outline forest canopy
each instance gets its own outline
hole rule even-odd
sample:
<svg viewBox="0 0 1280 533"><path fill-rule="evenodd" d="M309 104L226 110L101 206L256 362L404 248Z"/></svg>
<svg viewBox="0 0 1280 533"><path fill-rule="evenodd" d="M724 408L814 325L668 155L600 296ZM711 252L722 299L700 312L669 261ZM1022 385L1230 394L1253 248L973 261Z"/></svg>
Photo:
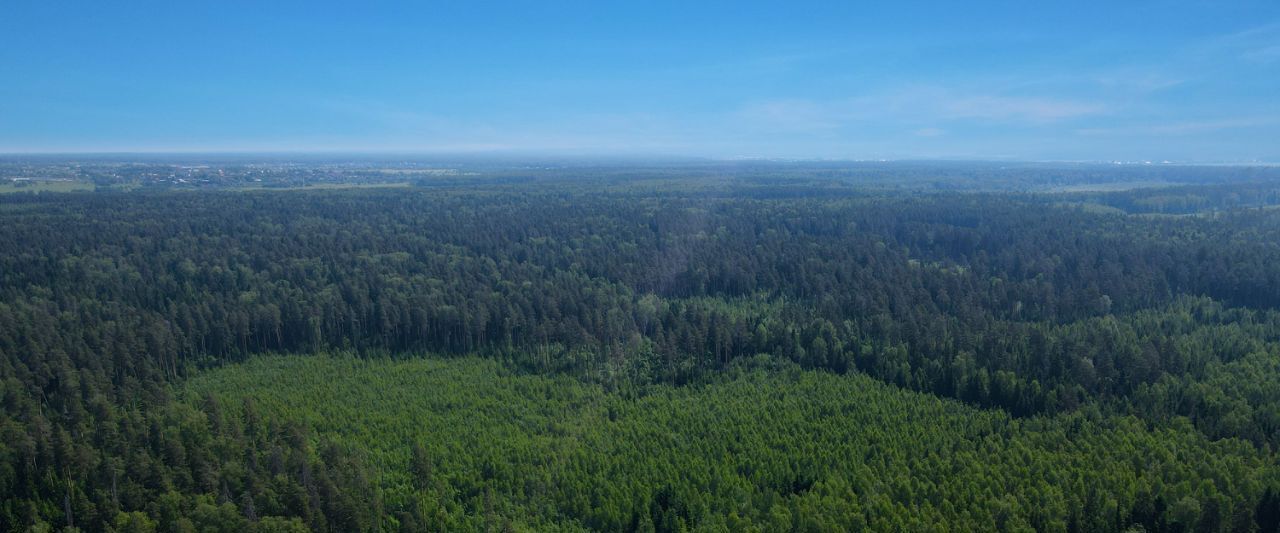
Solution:
<svg viewBox="0 0 1280 533"><path fill-rule="evenodd" d="M1275 531L1280 525L1280 231L1280 185L1238 169L1204 183L1127 189L1007 187L979 192L866 184L837 168L769 178L765 170L638 173L615 169L603 178L533 175L433 176L399 186L308 190L159 190L0 194L0 523L10 530L72 527L87 531L282 530L810 530Z"/></svg>

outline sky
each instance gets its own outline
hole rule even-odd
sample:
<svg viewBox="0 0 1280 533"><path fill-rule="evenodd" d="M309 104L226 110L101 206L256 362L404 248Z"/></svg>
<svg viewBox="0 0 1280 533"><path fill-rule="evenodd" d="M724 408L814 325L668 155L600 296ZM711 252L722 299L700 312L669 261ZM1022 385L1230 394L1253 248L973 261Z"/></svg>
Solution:
<svg viewBox="0 0 1280 533"><path fill-rule="evenodd" d="M0 152L517 152L827 159L992 159L1089 161L1280 162L1280 1L882 2L410 2L102 2L5 0L0 10Z"/></svg>

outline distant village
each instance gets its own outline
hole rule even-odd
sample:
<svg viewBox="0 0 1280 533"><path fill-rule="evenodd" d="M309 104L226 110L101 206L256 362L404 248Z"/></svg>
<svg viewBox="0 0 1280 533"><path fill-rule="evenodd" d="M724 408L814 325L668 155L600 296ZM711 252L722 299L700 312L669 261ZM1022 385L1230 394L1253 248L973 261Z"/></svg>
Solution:
<svg viewBox="0 0 1280 533"><path fill-rule="evenodd" d="M423 178L460 175L459 170L451 168L422 167L409 164L396 166L347 164L212 164L190 165L149 162L140 163L106 162L75 163L10 160L0 162L0 187L16 190L50 188L69 190L77 188L97 189L172 188L206 188L301 187L343 184L385 184L404 183Z"/></svg>

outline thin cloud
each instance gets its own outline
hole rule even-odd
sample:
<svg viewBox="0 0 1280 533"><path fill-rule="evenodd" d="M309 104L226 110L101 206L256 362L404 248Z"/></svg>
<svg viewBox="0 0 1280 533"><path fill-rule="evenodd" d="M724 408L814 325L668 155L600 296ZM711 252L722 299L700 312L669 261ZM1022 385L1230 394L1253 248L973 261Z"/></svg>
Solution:
<svg viewBox="0 0 1280 533"><path fill-rule="evenodd" d="M838 129L844 122L859 118L838 103L822 102L800 99L782 99L749 104L735 114L738 118L751 123L758 123L773 128L791 131L824 131Z"/></svg>
<svg viewBox="0 0 1280 533"><path fill-rule="evenodd" d="M1115 69L1093 75L1091 81L1102 87L1140 95L1145 95L1161 91L1182 85L1187 82L1186 77L1174 76L1162 71L1149 68L1131 68Z"/></svg>
<svg viewBox="0 0 1280 533"><path fill-rule="evenodd" d="M1242 56L1248 60L1261 63L1270 63L1280 61L1280 44L1278 44L1258 49L1247 51Z"/></svg>
<svg viewBox="0 0 1280 533"><path fill-rule="evenodd" d="M827 132L868 122L893 122L909 126L918 125L917 134L924 136L937 136L944 131L928 124L939 120L963 122L987 122L1038 125L1053 123L1108 112L1108 106L1100 102L1046 97L1032 97L970 92L932 87L910 87L892 91L887 91L837 100L784 99L750 103L733 114L744 125L791 131Z"/></svg>
<svg viewBox="0 0 1280 533"><path fill-rule="evenodd" d="M962 96L942 101L942 117L954 119L973 119L1007 121L1022 121L1038 123L1050 122L1102 113L1107 109L1105 105L1092 102L1062 99L989 95Z"/></svg>
<svg viewBox="0 0 1280 533"><path fill-rule="evenodd" d="M1280 59L1280 21L1255 27L1205 40L1191 50L1191 55L1202 60L1212 60L1226 58L1232 58L1249 62L1267 64Z"/></svg>
<svg viewBox="0 0 1280 533"><path fill-rule="evenodd" d="M1115 136L1154 135L1186 135L1225 130L1250 128L1274 125L1280 123L1280 119L1273 117L1244 117L1224 119L1174 122L1148 125L1110 128L1087 128L1075 130L1077 134L1089 136Z"/></svg>

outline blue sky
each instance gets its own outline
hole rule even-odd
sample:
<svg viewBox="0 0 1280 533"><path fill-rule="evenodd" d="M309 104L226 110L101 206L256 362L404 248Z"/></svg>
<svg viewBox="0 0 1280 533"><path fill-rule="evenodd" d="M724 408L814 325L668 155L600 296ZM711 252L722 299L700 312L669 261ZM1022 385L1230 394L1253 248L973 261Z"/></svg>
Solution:
<svg viewBox="0 0 1280 533"><path fill-rule="evenodd" d="M419 3L339 2L90 2L7 0L0 9L0 152L65 151L542 151L571 154L658 154L724 157L865 158L1000 158L1038 160L1280 161L1280 1L1049 2L887 2L877 6L848 2L425 2Z"/></svg>

